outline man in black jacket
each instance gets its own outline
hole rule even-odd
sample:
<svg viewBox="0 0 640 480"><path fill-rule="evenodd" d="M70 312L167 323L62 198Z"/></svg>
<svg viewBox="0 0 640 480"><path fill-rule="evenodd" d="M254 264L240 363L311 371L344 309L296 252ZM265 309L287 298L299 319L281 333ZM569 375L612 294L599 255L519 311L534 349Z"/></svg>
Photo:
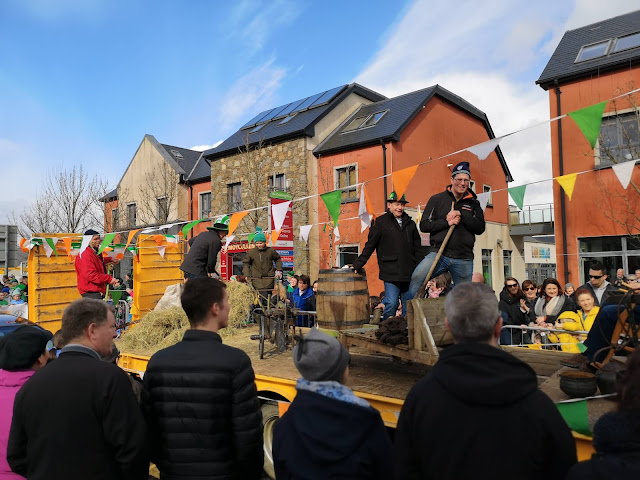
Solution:
<svg viewBox="0 0 640 480"><path fill-rule="evenodd" d="M93 479L97 480L144 479L148 478L149 460L146 444L146 427L127 374L114 364L102 362L101 357L110 353L116 333L115 319L112 311L105 302L93 299L81 299L73 302L65 309L62 319L62 336L68 340L58 359L35 373L20 390L16 396L7 454L8 461L13 471L32 480L60 478L70 480Z"/></svg>
<svg viewBox="0 0 640 480"><path fill-rule="evenodd" d="M368 239L361 254L352 265L356 273L366 264L375 249L379 268L379 277L384 283L385 290L383 319L394 316L398 308L399 298L402 302L402 314L406 317L406 302L412 297L408 295L411 275L418 261L417 257L421 240L415 223L411 217L404 211L407 201L404 195L399 200L394 190L388 200L388 211L376 220L370 228Z"/></svg>
<svg viewBox="0 0 640 480"><path fill-rule="evenodd" d="M555 405L538 387L536 374L528 365L497 347L502 324L495 293L485 284L467 282L457 286L447 295L445 303L446 323L456 343L442 352L439 360L430 373L411 389L402 408L395 437L396 478L405 480L429 478L436 479L471 478L514 479L563 479L576 458L575 444L570 431Z"/></svg>
<svg viewBox="0 0 640 480"><path fill-rule="evenodd" d="M606 273L606 268L600 262L595 262L590 265L588 274L590 280L585 284L580 287L577 291L584 288L593 294L595 306L603 306L612 292L616 292L619 290L608 281L608 276ZM575 293L570 297L576 301Z"/></svg>
<svg viewBox="0 0 640 480"><path fill-rule="evenodd" d="M189 240L190 248L180 268L184 273L184 279L188 279L204 277L217 274L216 269L217 257L222 247L222 240L227 234L229 230L229 224L230 218L226 215L213 223L213 227L207 227L208 232L203 232Z"/></svg>
<svg viewBox="0 0 640 480"><path fill-rule="evenodd" d="M437 253L450 227L455 225L453 232L432 274L431 279L447 271L451 273L454 285L472 280L475 236L482 234L485 230L485 222L482 209L473 191L469 188L470 182L470 168L468 162L460 162L454 167L452 175L452 184L447 187L445 191L432 196L425 207L420 224L420 231L430 234L431 251L420 263L412 273L409 298L413 298L421 287L436 257Z"/></svg>
<svg viewBox="0 0 640 480"><path fill-rule="evenodd" d="M188 317L191 327L178 344L159 351L151 357L143 381L143 407L151 435L152 460L158 467L163 479L227 479L250 480L259 478L263 467L262 418L250 359L242 350L224 345L217 331L228 325L229 305L225 284L217 279L198 278L187 281L181 298L182 306Z"/></svg>

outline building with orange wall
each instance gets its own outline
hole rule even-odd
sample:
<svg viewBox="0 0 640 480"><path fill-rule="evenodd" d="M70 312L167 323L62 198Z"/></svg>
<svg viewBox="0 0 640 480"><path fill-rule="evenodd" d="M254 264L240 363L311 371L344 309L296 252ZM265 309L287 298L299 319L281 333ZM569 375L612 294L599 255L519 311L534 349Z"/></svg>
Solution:
<svg viewBox="0 0 640 480"><path fill-rule="evenodd" d="M353 263L367 241L368 229L361 233L361 224L358 218L358 197L360 189L357 185L364 182L376 214L385 213L387 196L394 188L391 178L380 179L383 175L422 163L406 191L407 211L415 216L420 205L423 209L431 195L441 192L451 183L451 165L465 160L470 163L474 190L478 193L495 190L485 211L486 232L477 237L475 245L474 271L481 272L496 291L501 291L505 272L518 278L524 278L523 246L510 237L507 185L512 179L506 162L498 146L483 162L467 151L442 159L437 158L492 139L494 135L486 115L468 102L440 86L436 86L359 107L312 151L317 158L318 184L319 194L339 188L343 190L339 226L340 240L330 249L329 229L315 229L320 238L320 247L316 254L321 269ZM383 284L378 278L378 265L374 254L366 265L369 290L373 295L383 290ZM319 199L318 204L320 222L326 222L330 219L323 203Z"/></svg>
<svg viewBox="0 0 640 480"><path fill-rule="evenodd" d="M598 260L605 265L610 276L615 276L616 269L623 268L629 274L640 268L640 195L633 185L624 190L611 167L616 164L630 161L637 162L640 150L640 120L637 107L640 97L637 93L627 96L622 94L640 87L640 10L609 19L566 32L536 83L549 92L550 114L552 118L622 95L614 101L607 102L598 140L593 150L573 120L566 118L550 123L551 135L553 177L586 171L578 175L571 200L555 181L553 186L557 269L559 280L579 285L586 282L590 262ZM640 186L640 172L634 167L630 182Z"/></svg>

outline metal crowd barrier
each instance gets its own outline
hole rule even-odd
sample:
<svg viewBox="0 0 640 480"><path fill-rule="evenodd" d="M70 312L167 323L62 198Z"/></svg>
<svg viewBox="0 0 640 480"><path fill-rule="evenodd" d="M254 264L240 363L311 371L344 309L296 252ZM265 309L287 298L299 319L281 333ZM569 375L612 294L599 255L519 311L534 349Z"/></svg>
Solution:
<svg viewBox="0 0 640 480"><path fill-rule="evenodd" d="M589 331L577 331L560 329L548 327L535 327L516 325L503 325L501 332L500 341L500 346L525 347L535 344L534 340L525 344L526 336L526 332L531 332L529 338L536 333L540 333L542 338L541 341L542 348L559 349L564 345L575 345L573 342L567 343L551 342L548 338L548 333L579 335L587 335ZM514 343L513 340L515 335L514 331L520 331L520 343Z"/></svg>

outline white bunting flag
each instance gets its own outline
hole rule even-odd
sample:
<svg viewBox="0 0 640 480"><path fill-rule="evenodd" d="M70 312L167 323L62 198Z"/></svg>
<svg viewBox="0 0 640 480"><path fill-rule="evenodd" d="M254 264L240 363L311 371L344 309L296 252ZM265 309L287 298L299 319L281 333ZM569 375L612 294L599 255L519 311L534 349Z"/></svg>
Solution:
<svg viewBox="0 0 640 480"><path fill-rule="evenodd" d="M89 245L93 237L93 235L83 235L83 237L79 252L81 258L82 254Z"/></svg>
<svg viewBox="0 0 640 480"><path fill-rule="evenodd" d="M333 234L334 232L334 242L339 242L340 238L340 233L337 225L334 229Z"/></svg>
<svg viewBox="0 0 640 480"><path fill-rule="evenodd" d="M366 204L366 200L365 196L364 185L361 186L360 193L360 197L358 215L361 221L361 234L367 228L371 226L372 215L367 211Z"/></svg>
<svg viewBox="0 0 640 480"><path fill-rule="evenodd" d="M165 237L168 244L170 243L173 244L177 244L179 239L177 235L166 235Z"/></svg>
<svg viewBox="0 0 640 480"><path fill-rule="evenodd" d="M43 246L47 257L50 257L54 250L45 239L43 242ZM51 239L54 246L54 249L58 241L58 237L52 237Z"/></svg>
<svg viewBox="0 0 640 480"><path fill-rule="evenodd" d="M226 238L226 242L224 248L225 252L226 251L229 245L233 240L235 237L235 235L228 235Z"/></svg>
<svg viewBox="0 0 640 480"><path fill-rule="evenodd" d="M498 145L501 139L502 138L496 138L470 147L466 149L468 151L477 156L480 161L485 160L489 155Z"/></svg>
<svg viewBox="0 0 640 480"><path fill-rule="evenodd" d="M288 201L272 205L272 218L274 226L274 231L280 231L284 222L287 213L290 206L292 202Z"/></svg>
<svg viewBox="0 0 640 480"><path fill-rule="evenodd" d="M150 227L145 229L140 232L142 234L148 234L157 230L158 230L158 227Z"/></svg>
<svg viewBox="0 0 640 480"><path fill-rule="evenodd" d="M486 192L478 194L477 195L477 199L483 211L484 212L488 203L491 193L492 192Z"/></svg>
<svg viewBox="0 0 640 480"><path fill-rule="evenodd" d="M627 162L619 163L612 166L612 168L617 177L624 189L627 189L628 185L629 185L635 164L635 161L629 161Z"/></svg>
<svg viewBox="0 0 640 480"><path fill-rule="evenodd" d="M306 242L304 243L308 243L308 239L310 231L313 225L303 225L305 226L300 226L300 237Z"/></svg>
<svg viewBox="0 0 640 480"><path fill-rule="evenodd" d="M158 247L158 252L163 259L164 259L166 246L165 245L161 245L159 246Z"/></svg>

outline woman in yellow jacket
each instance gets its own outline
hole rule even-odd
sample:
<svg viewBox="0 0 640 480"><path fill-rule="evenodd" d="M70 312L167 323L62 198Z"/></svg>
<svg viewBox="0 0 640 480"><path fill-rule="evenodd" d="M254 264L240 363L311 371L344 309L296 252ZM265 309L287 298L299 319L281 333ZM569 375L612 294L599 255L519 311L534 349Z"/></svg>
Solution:
<svg viewBox="0 0 640 480"><path fill-rule="evenodd" d="M555 328L570 331L589 331L593 325L596 316L599 310L599 306L594 306L594 299L591 293L585 289L581 289L576 292L575 297L580 308L577 312L571 312L569 311L561 313L556 321ZM558 332L549 334L549 340L553 343L560 343L562 352L581 353L577 345L586 339L586 334L581 334L561 333Z"/></svg>

